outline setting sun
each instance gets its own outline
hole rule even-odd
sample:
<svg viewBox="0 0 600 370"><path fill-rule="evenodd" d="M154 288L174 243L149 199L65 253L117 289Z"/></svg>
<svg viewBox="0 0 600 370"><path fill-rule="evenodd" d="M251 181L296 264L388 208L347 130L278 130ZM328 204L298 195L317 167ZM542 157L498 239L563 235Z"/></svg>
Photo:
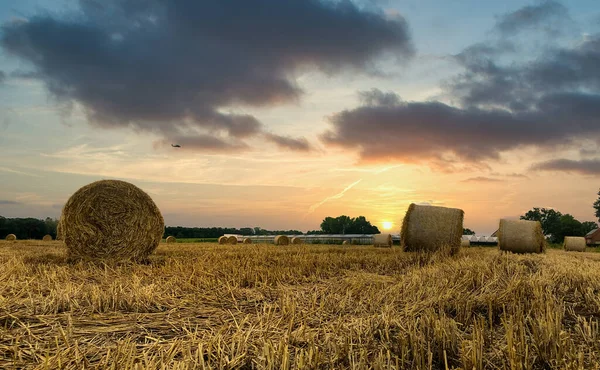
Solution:
<svg viewBox="0 0 600 370"><path fill-rule="evenodd" d="M388 230L389 230L393 227L393 223L388 221L386 221L382 223L383 227L383 229Z"/></svg>

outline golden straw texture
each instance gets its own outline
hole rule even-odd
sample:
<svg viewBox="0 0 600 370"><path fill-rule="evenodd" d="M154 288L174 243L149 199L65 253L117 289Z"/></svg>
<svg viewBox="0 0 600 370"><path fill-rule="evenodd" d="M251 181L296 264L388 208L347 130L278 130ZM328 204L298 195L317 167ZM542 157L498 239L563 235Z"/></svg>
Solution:
<svg viewBox="0 0 600 370"><path fill-rule="evenodd" d="M289 237L288 237L284 235L279 235L275 237L274 242L275 245L289 245L290 241Z"/></svg>
<svg viewBox="0 0 600 370"><path fill-rule="evenodd" d="M123 181L115 180L101 180L82 187L71 196L65 205L61 219L62 231L70 260L93 260L100 259L141 261L145 259L155 250L162 238L164 231L164 221L160 211L149 195L134 185Z"/></svg>
<svg viewBox="0 0 600 370"><path fill-rule="evenodd" d="M291 244L303 244L303 239L299 237L293 237L291 240Z"/></svg>
<svg viewBox="0 0 600 370"><path fill-rule="evenodd" d="M576 251L585 252L586 248L586 242L585 237L565 237L563 246L566 251Z"/></svg>
<svg viewBox="0 0 600 370"><path fill-rule="evenodd" d="M8 234L5 239L7 241L13 241L17 240L17 238L15 234Z"/></svg>
<svg viewBox="0 0 600 370"><path fill-rule="evenodd" d="M403 221L401 233L401 246L406 251L420 251L431 252L448 249L451 254L455 253L460 249L462 236L464 212L460 209L442 207L411 204L408 209Z"/></svg>
<svg viewBox="0 0 600 370"><path fill-rule="evenodd" d="M244 244L252 244L252 239L250 238L244 238L243 243Z"/></svg>
<svg viewBox="0 0 600 370"><path fill-rule="evenodd" d="M56 234L56 240L63 240L64 238L63 234L62 219L62 214L60 219L57 225Z"/></svg>
<svg viewBox="0 0 600 370"><path fill-rule="evenodd" d="M461 239L461 247L470 247L470 241L465 239Z"/></svg>
<svg viewBox="0 0 600 370"><path fill-rule="evenodd" d="M238 242L238 240L236 236L229 236L227 239L227 244L236 245Z"/></svg>
<svg viewBox="0 0 600 370"><path fill-rule="evenodd" d="M53 239L51 235L48 234L44 236L42 240L45 241L52 241Z"/></svg>
<svg viewBox="0 0 600 370"><path fill-rule="evenodd" d="M540 222L536 221L518 220L511 220L501 219L499 224L498 235L498 241L499 249L516 253L541 253L545 251L546 245Z"/></svg>
<svg viewBox="0 0 600 370"><path fill-rule="evenodd" d="M228 238L225 236L220 236L218 240L218 244L222 245L227 244L227 242Z"/></svg>

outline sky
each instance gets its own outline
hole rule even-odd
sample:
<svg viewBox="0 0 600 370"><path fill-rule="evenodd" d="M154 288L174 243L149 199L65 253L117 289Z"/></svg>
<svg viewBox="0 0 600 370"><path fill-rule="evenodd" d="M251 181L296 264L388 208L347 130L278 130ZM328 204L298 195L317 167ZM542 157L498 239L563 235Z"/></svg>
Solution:
<svg viewBox="0 0 600 370"><path fill-rule="evenodd" d="M364 216L380 228L388 222L397 233L410 202L464 209L464 226L486 236L496 230L500 218L517 218L533 207L550 207L585 221L596 221L592 205L598 196L600 169L600 8L595 0L482 2L474 0L340 0L105 0L11 0L0 2L0 215L7 217L58 217L67 198L82 186L99 179L119 179L131 182L150 194L161 210L167 225L314 230L326 216Z"/></svg>

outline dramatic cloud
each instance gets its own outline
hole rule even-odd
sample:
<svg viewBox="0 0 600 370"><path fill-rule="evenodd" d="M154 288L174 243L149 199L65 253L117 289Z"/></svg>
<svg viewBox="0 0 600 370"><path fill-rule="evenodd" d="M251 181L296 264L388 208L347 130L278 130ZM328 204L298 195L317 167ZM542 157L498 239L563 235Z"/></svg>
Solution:
<svg viewBox="0 0 600 370"><path fill-rule="evenodd" d="M92 122L106 127L125 126L160 133L168 139L174 135L215 135L219 139L224 135L241 138L257 135L265 130L255 117L224 111L232 107L245 106L268 106L297 100L302 93L293 75L307 68L318 68L328 73L349 69L360 71L372 70L375 59L387 54L406 59L413 54L406 23L401 16L390 17L361 9L349 1L301 0L172 0L151 0L142 2L133 0L80 0L81 13L61 18L44 16L3 24L1 44L6 51L30 62L34 69L28 76L42 80L53 95L62 100L82 104Z"/></svg>
<svg viewBox="0 0 600 370"><path fill-rule="evenodd" d="M270 133L266 133L265 136L267 140L272 142L281 148L295 151L306 152L310 151L311 148L309 143L305 138L301 138L297 139L289 137L276 135Z"/></svg>
<svg viewBox="0 0 600 370"><path fill-rule="evenodd" d="M557 159L535 164L532 166L532 170L543 171L554 171L572 173L576 173L586 175L600 175L600 159L582 160Z"/></svg>
<svg viewBox="0 0 600 370"><path fill-rule="evenodd" d="M20 202L8 200L0 200L0 205L14 205L21 204Z"/></svg>
<svg viewBox="0 0 600 370"><path fill-rule="evenodd" d="M325 143L358 150L362 161L392 161L406 163L435 163L437 167L457 162L485 165L487 161L500 159L502 153L525 147L549 148L558 145L576 145L581 138L600 140L600 35L590 35L580 42L566 47L552 46L540 57L519 61L509 58L514 51L514 45L503 41L487 44L480 43L470 46L454 58L464 67L464 72L454 77L443 86L454 106L440 101L406 102L393 94L375 90L359 93L361 106L334 114L328 118L333 127L321 136ZM547 16L531 16L532 9L526 8L522 13L516 12L501 19L498 27L507 27L509 18L513 27L517 27L516 14L521 14L521 22L532 17L531 22L541 22ZM554 15L559 15L556 3L545 2L540 6L551 8Z"/></svg>
<svg viewBox="0 0 600 370"><path fill-rule="evenodd" d="M561 3L551 1L543 1L536 5L526 6L516 11L506 14L499 18L495 28L504 35L511 35L526 29L536 28L540 28L550 35L554 35L560 32L566 17L568 11Z"/></svg>

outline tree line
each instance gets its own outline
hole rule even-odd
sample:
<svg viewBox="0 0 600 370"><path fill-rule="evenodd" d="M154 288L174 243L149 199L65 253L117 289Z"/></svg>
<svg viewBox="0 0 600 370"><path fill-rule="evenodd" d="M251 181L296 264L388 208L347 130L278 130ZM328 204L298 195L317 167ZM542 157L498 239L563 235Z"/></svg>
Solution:
<svg viewBox="0 0 600 370"><path fill-rule="evenodd" d="M55 238L56 238L56 228L59 221L48 217L44 220L33 218L7 218L0 215L0 239L5 239L8 234L15 234L18 239L41 239L48 234Z"/></svg>
<svg viewBox="0 0 600 370"><path fill-rule="evenodd" d="M596 222L589 221L581 222L569 214L563 214L556 210L549 208L543 208L535 207L519 218L523 220L539 221L541 225L544 234L551 243L563 243L565 236L584 236L589 232L599 227ZM597 202L599 209L600 207L600 202ZM600 216L600 212L597 211L597 215Z"/></svg>

